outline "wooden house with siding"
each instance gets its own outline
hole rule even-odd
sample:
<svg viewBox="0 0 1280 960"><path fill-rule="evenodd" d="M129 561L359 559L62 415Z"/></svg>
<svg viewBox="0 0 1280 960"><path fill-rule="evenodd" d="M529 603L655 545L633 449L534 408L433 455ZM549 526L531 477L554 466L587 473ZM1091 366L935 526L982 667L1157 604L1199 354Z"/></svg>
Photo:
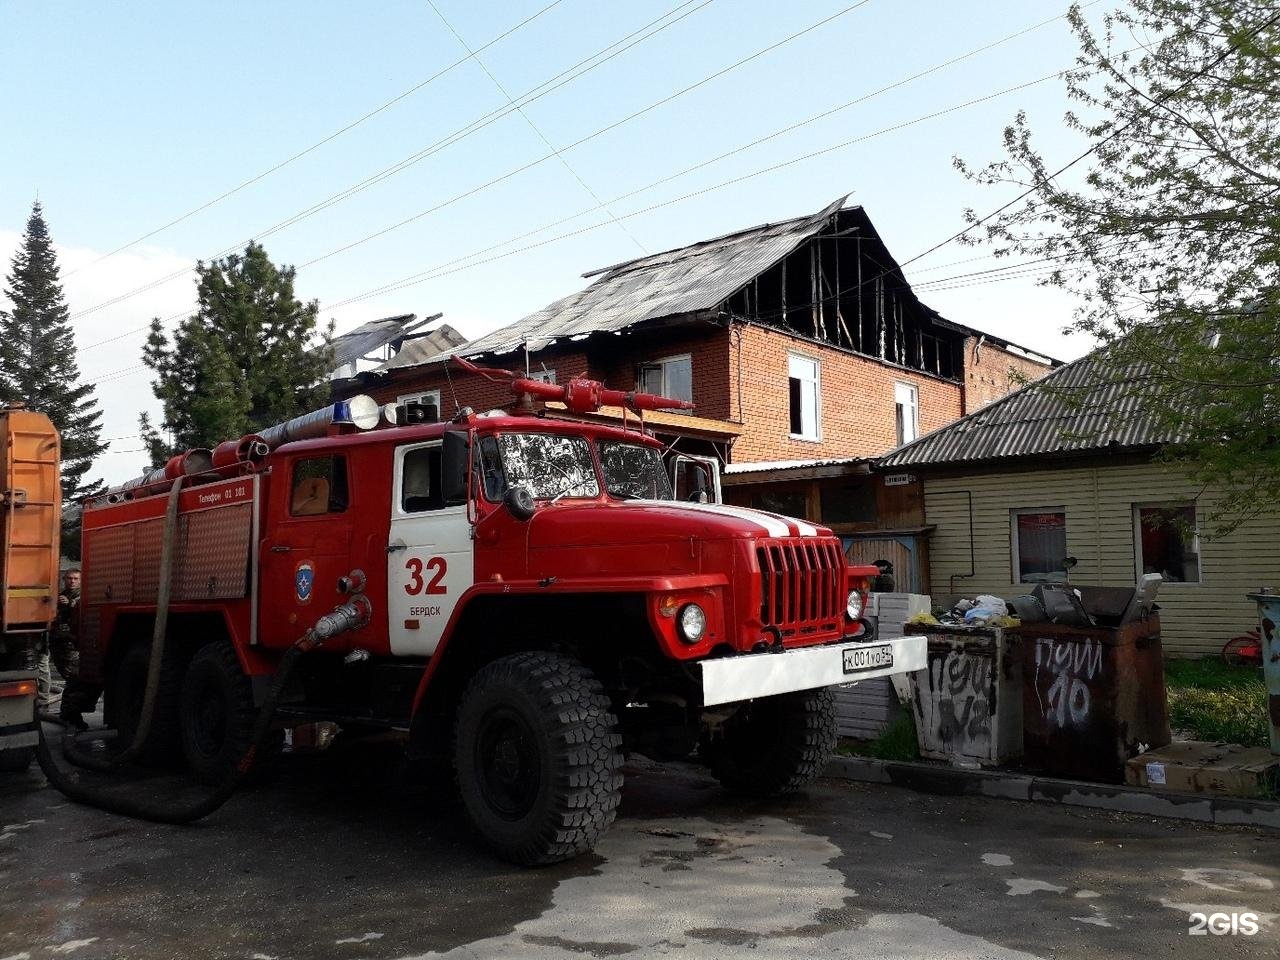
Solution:
<svg viewBox="0 0 1280 960"><path fill-rule="evenodd" d="M1031 591L1036 582L1069 580L1080 585L1129 585L1142 573L1159 573L1165 578L1159 595L1165 653L1177 656L1215 655L1226 641L1256 625L1256 606L1244 596L1262 585L1280 586L1280 512L1251 519L1226 536L1211 538L1203 526L1223 495L1189 479L1157 454L1175 439L1146 411L1141 393L1097 353L1056 369L1046 377L886 455L876 465L881 474L919 482L928 537L928 570L933 596L986 593L1008 597Z"/></svg>

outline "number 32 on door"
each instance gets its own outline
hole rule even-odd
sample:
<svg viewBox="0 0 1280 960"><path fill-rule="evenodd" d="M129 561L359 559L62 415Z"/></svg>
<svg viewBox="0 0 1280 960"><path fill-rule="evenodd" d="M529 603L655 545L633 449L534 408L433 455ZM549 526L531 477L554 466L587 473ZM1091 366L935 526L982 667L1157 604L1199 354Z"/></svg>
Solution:
<svg viewBox="0 0 1280 960"><path fill-rule="evenodd" d="M425 561L416 557L408 557L405 564L409 577L404 589L409 596L426 595L444 595L448 590L443 582L447 569L445 557L436 556Z"/></svg>

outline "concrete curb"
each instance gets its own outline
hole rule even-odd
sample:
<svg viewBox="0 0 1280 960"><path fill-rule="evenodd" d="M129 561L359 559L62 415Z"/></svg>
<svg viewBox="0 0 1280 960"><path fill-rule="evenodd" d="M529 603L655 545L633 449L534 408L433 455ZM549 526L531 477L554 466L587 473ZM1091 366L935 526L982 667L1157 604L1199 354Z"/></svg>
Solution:
<svg viewBox="0 0 1280 960"><path fill-rule="evenodd" d="M840 756L833 759L824 771L826 776L860 782L890 784L928 793L964 796L983 796L1067 805L1217 824L1280 829L1280 802L1202 795L1158 792L1130 787L1034 776L1020 773L960 768L921 762L885 761L869 758Z"/></svg>

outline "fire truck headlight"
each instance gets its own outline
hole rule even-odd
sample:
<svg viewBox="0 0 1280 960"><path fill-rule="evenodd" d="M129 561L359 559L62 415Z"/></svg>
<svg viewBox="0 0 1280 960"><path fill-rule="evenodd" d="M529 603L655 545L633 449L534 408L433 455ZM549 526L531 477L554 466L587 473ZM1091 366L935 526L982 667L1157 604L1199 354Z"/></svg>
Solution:
<svg viewBox="0 0 1280 960"><path fill-rule="evenodd" d="M680 610L677 621L679 634L682 640L689 644L695 644L701 640L706 632L707 622L706 612L696 603L688 603Z"/></svg>
<svg viewBox="0 0 1280 960"><path fill-rule="evenodd" d="M863 602L861 593L855 589L849 592L846 603L846 615L850 621L856 621L861 617L863 610Z"/></svg>

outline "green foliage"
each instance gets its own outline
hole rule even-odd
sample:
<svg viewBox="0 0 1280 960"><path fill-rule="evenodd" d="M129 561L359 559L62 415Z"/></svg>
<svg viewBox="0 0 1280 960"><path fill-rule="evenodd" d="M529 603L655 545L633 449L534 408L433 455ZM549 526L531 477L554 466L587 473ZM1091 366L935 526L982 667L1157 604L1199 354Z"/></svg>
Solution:
<svg viewBox="0 0 1280 960"><path fill-rule="evenodd" d="M914 761L919 759L917 735L914 720L910 711L903 709L878 738L868 741L845 741L845 750L851 754L889 761Z"/></svg>
<svg viewBox="0 0 1280 960"><path fill-rule="evenodd" d="M1235 667L1214 659L1198 660L1170 660L1166 662L1166 679L1171 725L1175 730L1185 730L1198 740L1231 742L1249 746L1268 746L1269 740L1267 694L1261 670L1255 667Z"/></svg>
<svg viewBox="0 0 1280 960"><path fill-rule="evenodd" d="M235 439L323 405L328 400L332 350L317 345L317 303L302 304L294 295L294 268L274 266L261 245L251 242L242 254L197 267L199 310L180 324L169 341L158 319L153 319L142 359L156 374L152 392L163 403L163 429L171 440L166 440L145 415L141 419L142 433L154 466L159 466L175 452L195 447L211 447L224 440ZM332 323L322 335L326 344L332 333Z"/></svg>
<svg viewBox="0 0 1280 960"><path fill-rule="evenodd" d="M59 278L59 267L40 203L34 203L23 238L13 258L6 293L12 308L0 312L0 402L19 401L49 416L61 436L63 498L68 500L98 492L102 482L84 479L95 458L107 448L101 441L101 417L92 383L81 383L75 341Z"/></svg>
<svg viewBox="0 0 1280 960"><path fill-rule="evenodd" d="M1000 254L1048 258L1052 271L1042 282L1070 290L1081 299L1074 326L1102 341L1111 377L1130 386L1143 413L1171 443L1163 455L1191 476L1226 493L1209 519L1211 530L1227 531L1280 498L1280 301L1280 10L1272 0L1128 0L1095 31L1077 6L1068 15L1081 49L1076 68L1066 75L1067 92L1078 105L1065 122L1092 149L1066 168L1039 153L1028 118L1021 112L1004 131L1005 160L975 171L957 159L961 172L981 184L1016 185L1031 191L1028 200L981 224Z"/></svg>

